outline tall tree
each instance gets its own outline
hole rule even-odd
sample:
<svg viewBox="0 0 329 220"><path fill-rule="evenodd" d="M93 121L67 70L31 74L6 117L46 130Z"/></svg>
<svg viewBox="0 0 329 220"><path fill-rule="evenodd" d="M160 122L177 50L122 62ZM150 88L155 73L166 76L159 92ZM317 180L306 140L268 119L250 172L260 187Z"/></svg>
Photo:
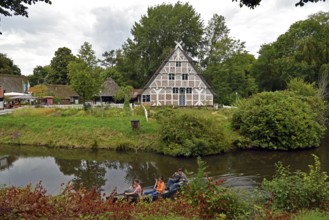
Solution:
<svg viewBox="0 0 329 220"><path fill-rule="evenodd" d="M42 84L47 81L46 80L48 75L51 75L51 71L52 71L51 67L49 65L45 66L36 66L33 71L33 75L31 75L27 76L29 80L30 86L32 87L36 85Z"/></svg>
<svg viewBox="0 0 329 220"><path fill-rule="evenodd" d="M245 49L244 43L229 36L230 31L228 27L226 26L224 17L216 14L215 13L208 23L207 27L205 29L205 33L201 47L199 57L202 67L205 68L204 75L205 77L217 94L214 100L222 104L235 104L237 97L247 97L257 91L257 87L254 79L250 74L250 68L255 59L253 56L248 53Z"/></svg>
<svg viewBox="0 0 329 220"><path fill-rule="evenodd" d="M72 52L69 48L63 47L62 48L58 48L54 55L54 56L51 61L50 66L52 70L49 74L47 78L47 82L51 84L57 84L64 85L69 84L68 75L68 64L72 61L76 59L76 58L72 53Z"/></svg>
<svg viewBox="0 0 329 220"><path fill-rule="evenodd" d="M175 46L175 41L182 41L184 49L193 56L197 56L197 49L203 33L203 27L200 15L196 12L192 6L187 3L178 2L175 4L163 4L148 8L147 15L142 16L141 20L135 23L131 31L133 38L127 40L123 46L123 51L122 55L118 57L118 61L117 66L119 71L125 73L125 78L129 84L135 87L142 87L150 77L156 70L164 59L168 54L171 48Z"/></svg>
<svg viewBox="0 0 329 220"><path fill-rule="evenodd" d="M101 70L100 68L96 66L97 60L91 44L85 42L80 48L78 56L79 58L69 63L68 67L69 73L68 75L69 77L71 87L79 94L82 99L84 107L86 108L85 101L89 100L95 96L100 92L103 81L100 74Z"/></svg>
<svg viewBox="0 0 329 220"><path fill-rule="evenodd" d="M117 51L113 50L109 51L105 51L102 55L104 58L101 60L100 61L101 65L105 68L112 67L114 67L116 63L116 57Z"/></svg>
<svg viewBox="0 0 329 220"><path fill-rule="evenodd" d="M15 65L12 59L8 58L6 54L0 53L0 74L8 74L17 75L21 75L21 71L17 65Z"/></svg>
<svg viewBox="0 0 329 220"><path fill-rule="evenodd" d="M235 53L239 52L243 52L245 49L244 42L240 42L240 40L236 40L229 36L229 30L225 23L225 18L222 16L215 13L208 23L208 25L205 29L205 35L204 35L200 50L199 57L201 64L201 66L205 67L210 64L220 63L229 58Z"/></svg>
<svg viewBox="0 0 329 220"><path fill-rule="evenodd" d="M286 88L286 82L295 77L303 78L307 82L318 82L320 75L321 66L329 63L329 12L319 12L319 13L312 15L307 19L303 21L299 21L293 24L286 33L282 34L276 41L271 44L263 45L259 52L260 55L252 70L252 74L256 79L259 85L260 89L270 91L284 89Z"/></svg>
<svg viewBox="0 0 329 220"><path fill-rule="evenodd" d="M96 57L95 52L92 48L92 45L88 42L84 42L79 51L78 58L84 61L88 66L92 68L96 68L98 61Z"/></svg>
<svg viewBox="0 0 329 220"><path fill-rule="evenodd" d="M227 59L220 63L216 63L210 64L207 68L204 73L205 78L210 82L217 95L215 98L217 102L227 105L236 104L236 100L240 97L245 98L257 92L258 88L254 78L250 74L251 67L255 59L253 55L252 55L245 52L241 53L236 53L231 56Z"/></svg>

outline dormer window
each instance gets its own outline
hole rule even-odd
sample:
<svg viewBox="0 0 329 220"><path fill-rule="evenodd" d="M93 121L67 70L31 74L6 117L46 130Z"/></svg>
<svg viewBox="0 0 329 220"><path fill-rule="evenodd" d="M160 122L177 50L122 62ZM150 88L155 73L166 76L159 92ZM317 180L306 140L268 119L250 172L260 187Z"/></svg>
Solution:
<svg viewBox="0 0 329 220"><path fill-rule="evenodd" d="M177 61L176 63L176 67L181 67L181 61Z"/></svg>

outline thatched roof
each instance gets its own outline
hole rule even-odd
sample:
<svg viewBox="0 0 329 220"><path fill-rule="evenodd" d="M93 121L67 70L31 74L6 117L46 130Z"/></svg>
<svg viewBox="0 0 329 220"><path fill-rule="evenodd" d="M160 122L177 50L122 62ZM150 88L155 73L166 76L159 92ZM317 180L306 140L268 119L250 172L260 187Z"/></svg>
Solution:
<svg viewBox="0 0 329 220"><path fill-rule="evenodd" d="M134 99L138 97L140 95L141 95L144 90L145 89L133 89L132 96L131 98Z"/></svg>
<svg viewBox="0 0 329 220"><path fill-rule="evenodd" d="M23 93L27 93L28 87L29 85L27 77L23 76L16 75L0 74L0 85L2 88L4 92L14 92Z"/></svg>
<svg viewBox="0 0 329 220"><path fill-rule="evenodd" d="M61 99L70 99L72 97L79 97L79 95L68 85L61 85L45 84L45 86L47 86L49 93L51 93L55 96Z"/></svg>
<svg viewBox="0 0 329 220"><path fill-rule="evenodd" d="M115 81L111 78L109 78L111 77L107 78L103 84L103 88L101 94L99 95L104 96L109 96L114 97L119 89L119 87Z"/></svg>

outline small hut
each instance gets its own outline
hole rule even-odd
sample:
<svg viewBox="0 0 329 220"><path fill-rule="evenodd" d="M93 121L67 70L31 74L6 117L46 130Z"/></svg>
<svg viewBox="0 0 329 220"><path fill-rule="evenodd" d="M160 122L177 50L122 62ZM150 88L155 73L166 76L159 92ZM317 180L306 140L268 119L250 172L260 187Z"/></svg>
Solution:
<svg viewBox="0 0 329 220"><path fill-rule="evenodd" d="M101 97L101 101L106 103L114 102L115 101L115 97L120 87L118 85L113 79L109 77L109 78L106 79L103 84L102 89L100 92L100 95L95 97L95 102L99 102Z"/></svg>

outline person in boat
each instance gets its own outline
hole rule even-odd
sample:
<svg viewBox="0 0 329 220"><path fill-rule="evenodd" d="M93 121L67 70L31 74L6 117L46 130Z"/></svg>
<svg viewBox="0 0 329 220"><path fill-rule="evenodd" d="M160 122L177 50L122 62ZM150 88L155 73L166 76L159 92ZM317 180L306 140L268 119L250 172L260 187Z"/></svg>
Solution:
<svg viewBox="0 0 329 220"><path fill-rule="evenodd" d="M153 189L150 191L144 193L144 195L151 195L152 200L154 200L159 194L163 194L165 191L165 185L163 176L160 176L157 180L156 178L156 182Z"/></svg>
<svg viewBox="0 0 329 220"><path fill-rule="evenodd" d="M131 196L132 200L132 201L136 202L138 198L140 198L142 195L142 189L140 185L140 181L137 179L136 178L133 182L133 192L125 192L124 194L125 198L129 199Z"/></svg>
<svg viewBox="0 0 329 220"><path fill-rule="evenodd" d="M166 185L166 189L169 189L171 192L174 188L175 189L181 185L179 183L183 182L187 182L188 181L185 173L184 173L182 168L179 168L172 176L172 178L169 178L169 179Z"/></svg>

